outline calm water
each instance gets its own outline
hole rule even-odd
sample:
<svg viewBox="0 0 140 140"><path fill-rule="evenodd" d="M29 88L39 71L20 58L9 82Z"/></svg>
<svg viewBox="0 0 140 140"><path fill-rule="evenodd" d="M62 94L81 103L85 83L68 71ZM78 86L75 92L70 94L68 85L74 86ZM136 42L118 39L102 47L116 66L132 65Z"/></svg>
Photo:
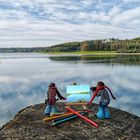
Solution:
<svg viewBox="0 0 140 140"><path fill-rule="evenodd" d="M140 55L134 56L127 56L107 57L103 56L99 57L93 56L57 56L53 57L49 55L39 54L0 54L0 116L0 126L11 119L15 115L17 111L27 106L43 102L46 96L47 86L50 82L55 82L57 85L60 92L65 96L66 85L76 82L80 84L89 84L93 86L100 80L104 81L112 90L117 99L115 102L112 100L110 105L130 112L140 116L140 76L139 78L140 70ZM94 102L98 103L98 97Z"/></svg>

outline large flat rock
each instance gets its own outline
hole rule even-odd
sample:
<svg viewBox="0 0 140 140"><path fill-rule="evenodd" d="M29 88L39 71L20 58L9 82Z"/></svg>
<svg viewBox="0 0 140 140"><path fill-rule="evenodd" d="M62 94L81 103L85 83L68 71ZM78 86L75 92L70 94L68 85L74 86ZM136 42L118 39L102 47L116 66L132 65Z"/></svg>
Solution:
<svg viewBox="0 0 140 140"><path fill-rule="evenodd" d="M94 116L97 111L99 105L93 104L88 107L94 112L85 115L89 118L95 122L99 124L99 128L97 128L89 124L83 120L79 118L75 120L73 120L69 123L65 123L58 126L52 126L52 121L45 123L41 120L46 117L43 113L43 112L45 108L45 104L39 104L37 105L31 106L24 109L19 112L18 113L13 120L8 123L0 129L0 140L54 140L140 140L140 118L134 115L118 109L112 108L110 106L111 115L112 115L111 119L103 119L105 120L98 119ZM59 110L64 111L65 109L65 103L57 103ZM80 109L76 107L75 107L74 108L78 110Z"/></svg>

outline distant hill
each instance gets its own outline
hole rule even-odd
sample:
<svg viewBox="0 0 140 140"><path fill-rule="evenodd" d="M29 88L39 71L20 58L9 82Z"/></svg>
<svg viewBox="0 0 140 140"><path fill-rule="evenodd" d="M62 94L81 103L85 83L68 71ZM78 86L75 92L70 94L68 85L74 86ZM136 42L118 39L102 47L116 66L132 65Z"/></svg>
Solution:
<svg viewBox="0 0 140 140"><path fill-rule="evenodd" d="M139 38L129 39L122 40L118 39L110 38L112 39L95 40L87 40L79 42L69 42L56 45L55 45L48 47L29 48L0 48L0 53L4 53L7 52L9 53L24 52L28 53L33 52L46 52L44 53L51 52L68 52L85 51L115 51L119 53L140 53L140 36Z"/></svg>

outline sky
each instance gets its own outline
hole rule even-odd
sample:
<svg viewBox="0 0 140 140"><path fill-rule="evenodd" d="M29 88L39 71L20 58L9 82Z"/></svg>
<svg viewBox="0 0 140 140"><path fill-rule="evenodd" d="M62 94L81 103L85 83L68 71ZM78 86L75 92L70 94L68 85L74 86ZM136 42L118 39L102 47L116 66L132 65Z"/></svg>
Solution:
<svg viewBox="0 0 140 140"><path fill-rule="evenodd" d="M75 41L79 41L97 39L105 39L112 38L127 39L131 38L140 37L140 0L0 0L0 48L15 47L45 47L61 43Z"/></svg>

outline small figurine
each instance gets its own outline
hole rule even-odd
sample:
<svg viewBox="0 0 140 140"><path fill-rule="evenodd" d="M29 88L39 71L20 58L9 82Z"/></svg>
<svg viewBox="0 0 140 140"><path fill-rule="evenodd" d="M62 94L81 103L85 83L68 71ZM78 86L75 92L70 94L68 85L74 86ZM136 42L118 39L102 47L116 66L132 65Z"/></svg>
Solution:
<svg viewBox="0 0 140 140"><path fill-rule="evenodd" d="M55 104L58 99L56 99L56 94L61 101L61 99L65 100L67 99L63 97L59 92L55 84L56 83L50 83L48 87L47 96L47 100L44 101L48 104L47 105L44 112L45 115L50 115L51 116L61 114L63 113L59 113Z"/></svg>
<svg viewBox="0 0 140 140"><path fill-rule="evenodd" d="M99 103L99 109L96 115L98 118L102 119L107 118L105 119L109 119L111 115L110 114L109 110L107 106L109 105L110 101L110 99L108 91L109 91L113 99L116 100L116 99L109 88L106 86L105 86L104 82L101 81L97 82L97 86L96 87L92 87L90 88L93 93L93 95L89 103L87 104L91 104L93 100L96 96L99 97L100 95L101 99Z"/></svg>

